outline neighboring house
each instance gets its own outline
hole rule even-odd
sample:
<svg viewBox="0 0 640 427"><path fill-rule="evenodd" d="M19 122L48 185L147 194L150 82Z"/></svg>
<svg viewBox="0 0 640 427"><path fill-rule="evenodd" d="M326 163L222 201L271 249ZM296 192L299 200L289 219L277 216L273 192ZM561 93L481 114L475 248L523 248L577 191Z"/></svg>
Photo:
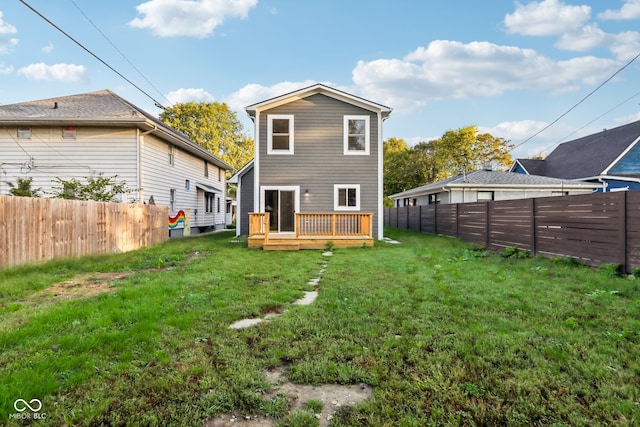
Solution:
<svg viewBox="0 0 640 427"><path fill-rule="evenodd" d="M467 174L457 176L389 196L393 201L394 207L436 204L443 204L498 200L506 200L592 193L602 185L571 180L567 180L531 175L526 175L488 170L479 170Z"/></svg>
<svg viewBox="0 0 640 427"><path fill-rule="evenodd" d="M52 180L57 177L65 180L102 174L106 177L117 175L117 182L124 181L133 192L121 195L121 201L129 203L152 203L169 206L168 228L171 236L186 234L184 230L185 224L190 224L190 232L195 233L225 226L226 192L226 171L233 168L177 131L110 91L103 90L95 92L0 106L0 194L9 194L8 182L15 183L18 178L33 178L32 188L42 188L43 196L47 197L56 186Z"/></svg>
<svg viewBox="0 0 640 427"><path fill-rule="evenodd" d="M246 107L246 111L255 124L255 159L241 169L230 181L238 184L237 200L238 204L237 233L251 235L250 213L269 213L268 232L275 235L312 233L306 226L317 219L314 214L330 214L334 219L357 218L359 226L371 224L370 239L383 237L382 124L391 112L390 108L321 84L315 85ZM314 234L327 234L326 230L315 230ZM366 219L355 214L369 214ZM338 237L331 242L343 243Z"/></svg>
<svg viewBox="0 0 640 427"><path fill-rule="evenodd" d="M561 144L544 159L517 159L510 171L523 174L537 175L565 179L575 179L588 182L605 184L600 191L612 191L635 190L640 189L640 147L638 143L640 139L640 120L629 124L610 129Z"/></svg>

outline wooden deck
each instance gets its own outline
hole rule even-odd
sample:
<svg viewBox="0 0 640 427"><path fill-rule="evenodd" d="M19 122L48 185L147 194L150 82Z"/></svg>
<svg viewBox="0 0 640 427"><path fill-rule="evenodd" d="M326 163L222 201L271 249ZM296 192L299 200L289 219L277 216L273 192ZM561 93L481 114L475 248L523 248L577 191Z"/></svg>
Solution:
<svg viewBox="0 0 640 427"><path fill-rule="evenodd" d="M373 221L373 214L369 213L296 213L296 232L279 233L269 230L269 213L249 213L249 227L248 248L262 248L266 250L289 250L312 249L324 249L331 243L332 247L338 248L372 246L374 242L372 229Z"/></svg>

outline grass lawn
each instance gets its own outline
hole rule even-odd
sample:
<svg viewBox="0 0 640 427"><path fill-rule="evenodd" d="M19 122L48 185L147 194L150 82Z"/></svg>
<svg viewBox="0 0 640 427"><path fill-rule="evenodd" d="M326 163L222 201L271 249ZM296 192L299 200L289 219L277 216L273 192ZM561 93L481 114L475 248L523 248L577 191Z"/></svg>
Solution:
<svg viewBox="0 0 640 427"><path fill-rule="evenodd" d="M270 386L263 372L268 368L285 365L287 379L299 384L370 384L374 389L372 398L353 407L343 407L332 421L335 426L513 425L640 425L640 277L616 277L607 269L590 269L565 260L506 257L478 250L457 240L396 230L386 230L402 244L376 243L375 248L337 249L329 259L321 251L271 252L249 250L226 233L172 240L164 244L130 253L57 262L0 271L0 424L22 425L13 406L16 399L40 399L46 418L33 425L202 425L217 413L260 414L275 418L282 425L296 425L287 405L261 398ZM309 290L308 280L317 276L325 259L329 261L319 286L319 298L308 307L291 304ZM228 325L238 320L282 311L282 316L247 329L233 330Z"/></svg>

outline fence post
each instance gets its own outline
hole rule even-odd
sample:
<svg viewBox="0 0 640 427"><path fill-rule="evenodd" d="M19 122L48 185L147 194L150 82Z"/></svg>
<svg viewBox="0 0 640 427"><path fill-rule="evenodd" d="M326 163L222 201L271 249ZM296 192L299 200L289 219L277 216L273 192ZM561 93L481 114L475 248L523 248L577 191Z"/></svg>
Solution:
<svg viewBox="0 0 640 427"><path fill-rule="evenodd" d="M438 204L435 204L434 207L434 234L437 235L438 233Z"/></svg>
<svg viewBox="0 0 640 427"><path fill-rule="evenodd" d="M626 273L630 273L630 270L628 270L627 255L627 195L628 191L622 191L620 196L622 204L622 211L620 217L619 233L620 251L621 267L622 271Z"/></svg>
<svg viewBox="0 0 640 427"><path fill-rule="evenodd" d="M485 246L487 249L490 247L491 243L490 235L491 231L491 222L490 207L491 201L487 201L489 202L486 202L486 210L485 217L486 225L485 230L486 234L485 239Z"/></svg>
<svg viewBox="0 0 640 427"><path fill-rule="evenodd" d="M531 238L531 251L533 256L537 256L537 237L536 232L537 228L536 219L536 205L535 198L531 198L530 201L531 209L530 213L531 217L531 232L530 230Z"/></svg>

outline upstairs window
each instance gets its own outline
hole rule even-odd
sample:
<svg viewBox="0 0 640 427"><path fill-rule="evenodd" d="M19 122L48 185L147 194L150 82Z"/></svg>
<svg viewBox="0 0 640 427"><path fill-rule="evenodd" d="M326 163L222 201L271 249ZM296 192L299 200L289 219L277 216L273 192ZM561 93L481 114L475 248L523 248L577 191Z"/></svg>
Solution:
<svg viewBox="0 0 640 427"><path fill-rule="evenodd" d="M294 115L268 115L267 124L267 136L268 140L267 151L268 154L294 154Z"/></svg>
<svg viewBox="0 0 640 427"><path fill-rule="evenodd" d="M170 166L174 166L175 155L174 150L174 146L172 145L168 145L168 163Z"/></svg>
<svg viewBox="0 0 640 427"><path fill-rule="evenodd" d="M17 131L17 135L18 139L31 139L32 131L31 132L31 127L23 126L18 126Z"/></svg>
<svg viewBox="0 0 640 427"><path fill-rule="evenodd" d="M368 155L370 150L370 116L344 116L344 154Z"/></svg>
<svg viewBox="0 0 640 427"><path fill-rule="evenodd" d="M204 164L204 177L207 178L209 177L209 166L207 161L205 159Z"/></svg>
<svg viewBox="0 0 640 427"><path fill-rule="evenodd" d="M360 186L356 184L354 185L346 185L336 184L334 187L334 210L338 211L349 210L360 211Z"/></svg>

